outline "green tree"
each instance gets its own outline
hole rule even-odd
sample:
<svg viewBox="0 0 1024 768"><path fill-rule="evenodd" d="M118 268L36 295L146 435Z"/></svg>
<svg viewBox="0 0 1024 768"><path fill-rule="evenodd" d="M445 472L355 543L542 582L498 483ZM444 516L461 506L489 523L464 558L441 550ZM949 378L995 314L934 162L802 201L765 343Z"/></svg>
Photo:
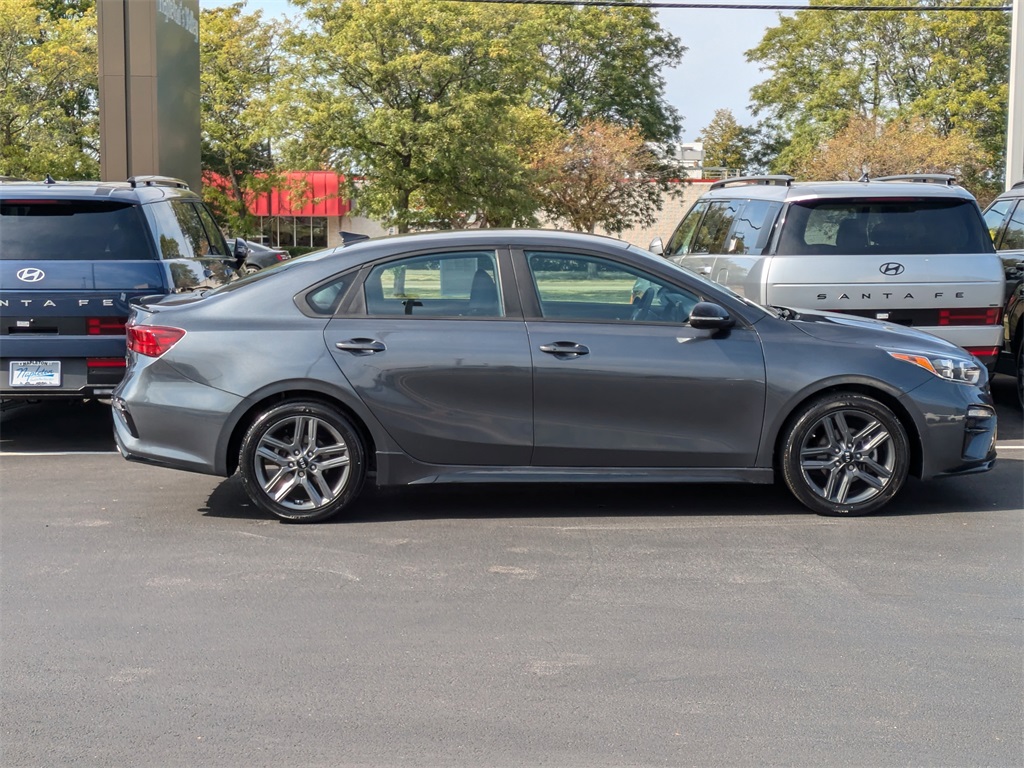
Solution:
<svg viewBox="0 0 1024 768"><path fill-rule="evenodd" d="M565 222L574 230L593 233L599 225L613 234L634 226L651 226L661 208L663 194L669 191L671 174L646 146L639 129L622 127L602 120L584 120L576 130L552 136L537 147L534 166L538 174L538 196L543 211L553 220Z"/></svg>
<svg viewBox="0 0 1024 768"><path fill-rule="evenodd" d="M40 178L48 174L56 178L80 179L98 177L98 69L95 10L88 2L64 3L66 14L60 14L57 2L35 4L21 0L0 0L0 175Z"/></svg>
<svg viewBox="0 0 1024 768"><path fill-rule="evenodd" d="M719 167L731 169L744 170L750 165L749 158L752 148L751 131L738 123L730 109L718 109L715 113L711 121L699 134L698 138L703 144L705 156L704 161L705 167Z"/></svg>
<svg viewBox="0 0 1024 768"><path fill-rule="evenodd" d="M465 215L477 213L488 220L512 223L530 218L533 208L523 172L522 150L528 132L544 120L528 103L528 85L537 82L544 68L538 45L539 13L532 9L423 0L295 0L306 13L307 25L290 31L288 42L296 63L288 92L282 95L278 109L293 131L283 147L291 163L308 167L330 167L371 182L353 188L358 209L402 231L418 226L450 225L455 218L453 200Z"/></svg>
<svg viewBox="0 0 1024 768"><path fill-rule="evenodd" d="M544 9L544 53L549 69L548 76L538 89L542 102L570 131L589 118L599 118L625 126L638 126L645 139L657 142L668 142L678 137L681 121L677 110L665 101L663 70L679 64L686 49L677 38L663 29L651 9L635 7L591 7L551 6Z"/></svg>
<svg viewBox="0 0 1024 768"><path fill-rule="evenodd" d="M959 132L942 136L937 129L920 118L884 123L866 118L855 118L833 138L824 142L796 168L796 173L803 178L846 180L857 180L866 171L873 177L909 173L948 173L958 176L969 175L976 172L978 152L972 141Z"/></svg>
<svg viewBox="0 0 1024 768"><path fill-rule="evenodd" d="M772 167L777 171L790 170L815 151L821 142L837 135L854 118L889 121L921 118L944 136L960 133L975 142L981 154L980 165L999 169L1007 115L1009 32L1009 14L990 12L943 12L939 10L916 13L801 10L781 19L778 25L768 30L759 45L746 53L748 60L759 64L770 76L750 91L756 114L764 114L768 128L786 141ZM842 0L810 0L813 6L836 4ZM1001 5L1000 0L977 0L985 5ZM874 4L884 4L886 0L867 0Z"/></svg>
<svg viewBox="0 0 1024 768"><path fill-rule="evenodd" d="M260 11L244 14L242 2L228 6L202 10L200 18L200 96L202 127L202 168L217 174L223 182L204 184L204 195L217 211L220 221L233 233L250 233L254 228L247 210L246 201L252 194L268 190L280 179L272 173L274 166L270 141L272 130L268 117L270 91L278 75L277 42L274 27L262 22Z"/></svg>

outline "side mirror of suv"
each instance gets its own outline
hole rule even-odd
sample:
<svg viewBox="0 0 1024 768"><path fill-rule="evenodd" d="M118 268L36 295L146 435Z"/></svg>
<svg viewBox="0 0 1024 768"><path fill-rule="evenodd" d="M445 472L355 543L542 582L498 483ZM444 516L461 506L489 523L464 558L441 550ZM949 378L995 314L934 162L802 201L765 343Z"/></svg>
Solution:
<svg viewBox="0 0 1024 768"><path fill-rule="evenodd" d="M241 238L236 238L234 243L233 256L236 262L236 268L241 268L249 254L250 250L246 242Z"/></svg>
<svg viewBox="0 0 1024 768"><path fill-rule="evenodd" d="M659 237L655 237L650 243L648 250L655 254L655 255L664 256L664 245L662 239Z"/></svg>
<svg viewBox="0 0 1024 768"><path fill-rule="evenodd" d="M689 322L690 327L697 329L725 330L734 326L735 321L722 306L711 302L698 302L690 313Z"/></svg>

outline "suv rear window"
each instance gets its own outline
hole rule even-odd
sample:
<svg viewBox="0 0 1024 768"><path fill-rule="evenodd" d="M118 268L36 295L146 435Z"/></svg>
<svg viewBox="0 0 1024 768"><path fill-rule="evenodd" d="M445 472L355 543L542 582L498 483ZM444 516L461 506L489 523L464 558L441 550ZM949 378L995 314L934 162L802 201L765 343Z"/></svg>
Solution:
<svg viewBox="0 0 1024 768"><path fill-rule="evenodd" d="M831 254L931 254L990 253L994 250L982 219L973 202L964 200L906 199L828 200L792 204L788 210L777 253L818 255Z"/></svg>
<svg viewBox="0 0 1024 768"><path fill-rule="evenodd" d="M0 260L120 260L153 258L146 227L138 206L110 201L44 200L0 200Z"/></svg>

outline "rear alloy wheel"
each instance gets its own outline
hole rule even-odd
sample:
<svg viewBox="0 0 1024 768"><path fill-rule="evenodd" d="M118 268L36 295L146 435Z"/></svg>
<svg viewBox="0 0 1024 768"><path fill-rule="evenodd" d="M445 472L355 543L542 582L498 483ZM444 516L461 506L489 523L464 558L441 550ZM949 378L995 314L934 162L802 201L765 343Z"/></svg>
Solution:
<svg viewBox="0 0 1024 768"><path fill-rule="evenodd" d="M241 267L239 271L244 276L252 275L259 271L259 268L253 265L246 263Z"/></svg>
<svg viewBox="0 0 1024 768"><path fill-rule="evenodd" d="M346 417L330 405L312 401L290 401L270 408L259 416L245 434L240 451L240 468L245 490L256 505L281 519L296 522L312 522L324 520L342 511L360 492L365 476L365 449L357 431Z"/></svg>
<svg viewBox="0 0 1024 768"><path fill-rule="evenodd" d="M909 442L903 426L890 409L873 398L853 393L834 393L811 402L792 418L781 447L781 468L785 484L801 503L820 515L864 515L877 511L896 495L905 481L909 466Z"/></svg>

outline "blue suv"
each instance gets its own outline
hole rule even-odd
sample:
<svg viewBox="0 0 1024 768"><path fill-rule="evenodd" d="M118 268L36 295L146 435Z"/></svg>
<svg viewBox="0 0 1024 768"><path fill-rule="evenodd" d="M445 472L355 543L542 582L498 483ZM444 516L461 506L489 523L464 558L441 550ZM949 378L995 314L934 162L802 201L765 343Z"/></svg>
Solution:
<svg viewBox="0 0 1024 768"><path fill-rule="evenodd" d="M131 301L139 296L183 292L218 286L235 278L240 256L231 252L213 216L199 196L178 179L142 175L123 182L112 182L0 181L0 399L93 398L109 396L125 372L125 325Z"/></svg>

